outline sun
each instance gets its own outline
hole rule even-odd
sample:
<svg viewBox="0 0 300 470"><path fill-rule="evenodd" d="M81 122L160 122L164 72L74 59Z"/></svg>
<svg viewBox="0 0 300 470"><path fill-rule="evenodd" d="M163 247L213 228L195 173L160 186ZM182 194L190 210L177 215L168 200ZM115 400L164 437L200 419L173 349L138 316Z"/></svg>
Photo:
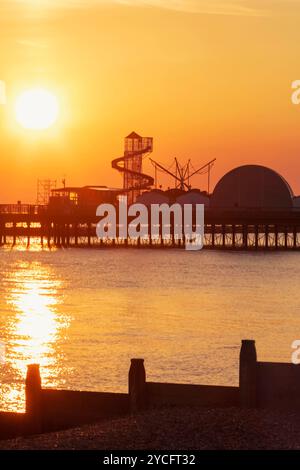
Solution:
<svg viewBox="0 0 300 470"><path fill-rule="evenodd" d="M44 130L49 128L57 121L59 114L59 104L55 95L47 90L42 88L35 88L33 89L27 90L21 93L17 98L15 106L15 114L17 122L25 129L38 130Z"/></svg>

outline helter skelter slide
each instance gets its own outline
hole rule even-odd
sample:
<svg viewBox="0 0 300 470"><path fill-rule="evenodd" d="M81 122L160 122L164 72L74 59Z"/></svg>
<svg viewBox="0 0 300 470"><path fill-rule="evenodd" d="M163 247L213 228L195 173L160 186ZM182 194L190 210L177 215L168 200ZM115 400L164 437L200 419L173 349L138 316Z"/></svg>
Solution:
<svg viewBox="0 0 300 470"><path fill-rule="evenodd" d="M143 189L149 189L154 183L154 178L142 172L142 159L153 150L153 137L140 137L137 133L133 132L125 138L124 156L117 158L112 161L112 168L113 168L123 173L123 182L124 194L128 196L128 204L131 204L135 202L137 197Z"/></svg>

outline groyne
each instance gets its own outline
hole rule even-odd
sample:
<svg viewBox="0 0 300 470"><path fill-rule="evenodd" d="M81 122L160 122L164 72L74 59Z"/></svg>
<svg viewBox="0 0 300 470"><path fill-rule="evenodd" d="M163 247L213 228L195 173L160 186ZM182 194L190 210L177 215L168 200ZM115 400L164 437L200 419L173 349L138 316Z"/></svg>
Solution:
<svg viewBox="0 0 300 470"><path fill-rule="evenodd" d="M239 370L239 386L228 386L185 384L157 382L152 382L147 380L144 360L139 358L131 360L128 379L128 393L116 393L77 391L42 388L39 364L28 365L25 388L26 402L26 413L18 413L0 412L0 439L65 429L83 424L88 424L113 417L126 415L148 409L169 406L182 406L210 408L243 408L285 410L300 410L300 367L293 364L283 363L261 362L257 360L255 344L254 340L243 340L240 351Z"/></svg>

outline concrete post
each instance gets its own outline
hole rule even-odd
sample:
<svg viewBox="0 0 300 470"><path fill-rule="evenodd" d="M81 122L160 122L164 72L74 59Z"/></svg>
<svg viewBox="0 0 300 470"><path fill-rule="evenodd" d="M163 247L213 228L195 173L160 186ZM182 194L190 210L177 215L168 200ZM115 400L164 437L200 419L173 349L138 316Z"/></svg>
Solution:
<svg viewBox="0 0 300 470"><path fill-rule="evenodd" d="M131 359L131 366L129 372L129 390L130 410L134 413L143 409L146 405L146 374L144 366L144 359Z"/></svg>
<svg viewBox="0 0 300 470"><path fill-rule="evenodd" d="M26 387L25 386L26 403L26 416L27 426L28 432L33 433L38 433L42 432L42 414L41 397L42 393L40 372L39 368L39 364L31 364L27 366Z"/></svg>
<svg viewBox="0 0 300 470"><path fill-rule="evenodd" d="M240 399L240 406L244 408L255 408L257 403L256 379L257 365L257 357L255 344L255 340L242 340L242 343L240 353L239 379Z"/></svg>

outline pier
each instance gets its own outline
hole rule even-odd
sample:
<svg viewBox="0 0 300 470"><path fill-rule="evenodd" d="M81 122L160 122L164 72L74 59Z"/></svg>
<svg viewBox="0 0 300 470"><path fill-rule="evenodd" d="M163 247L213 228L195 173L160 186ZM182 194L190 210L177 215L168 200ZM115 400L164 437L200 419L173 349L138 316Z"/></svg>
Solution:
<svg viewBox="0 0 300 470"><path fill-rule="evenodd" d="M24 241L29 247L32 240L38 240L42 247L104 247L175 248L184 248L184 240L175 238L171 220L170 239L166 240L162 238L128 239L119 238L113 239L99 239L96 234L97 217L94 210L75 210L68 213L51 211L48 206L16 204L18 205L0 205L0 244L13 246ZM208 207L205 211L205 226L204 247L208 249L253 250L300 250L300 211L286 210L221 210ZM117 234L120 229L117 225Z"/></svg>
<svg viewBox="0 0 300 470"><path fill-rule="evenodd" d="M181 172L180 188L178 178L175 174L175 187L164 191L160 189L150 189L154 181L152 177L142 172L142 158L152 151L152 138L144 138L133 132L125 138L124 155L114 160L111 166L123 174L124 184L122 189L95 185L79 187L66 187L51 189L48 183L47 203L36 205L24 204L0 205L0 245L17 245L22 239L29 247L33 239L38 239L41 247L84 247L105 248L112 247L165 248L186 248L184 235L178 236L177 228L185 223L183 214L176 219L171 210L168 222L160 213L160 219L156 221L157 234L134 238L124 236L128 231L124 225L118 225L122 211L119 202L126 200L129 206L135 202L149 209L153 204L171 208L174 203L183 208L187 204L193 207L193 217L189 224L189 229L193 224L193 233L196 228L196 206L200 204L204 207L204 237L203 244L205 249L242 250L300 250L300 196L295 196L289 184L280 174L269 168L258 165L246 165L235 168L224 175L216 185L212 193L191 188L186 181L186 170ZM96 227L100 220L96 215L97 209L101 204L108 204L116 209L116 230L113 237L105 236L97 238ZM148 210L148 234L151 226L151 216ZM134 221L136 215L127 218L127 225ZM162 236L164 228L168 228L169 236ZM213 161L208 163L209 170Z"/></svg>

